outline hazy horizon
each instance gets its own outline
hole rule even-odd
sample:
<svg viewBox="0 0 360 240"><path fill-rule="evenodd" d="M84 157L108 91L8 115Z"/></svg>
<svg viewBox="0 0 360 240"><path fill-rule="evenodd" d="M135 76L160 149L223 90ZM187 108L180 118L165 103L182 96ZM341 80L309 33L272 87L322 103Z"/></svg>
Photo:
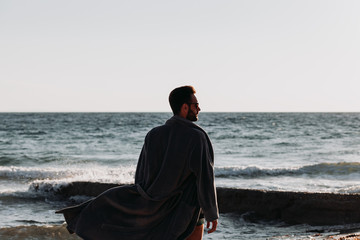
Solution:
<svg viewBox="0 0 360 240"><path fill-rule="evenodd" d="M12 114L12 113L16 114L29 113L40 113L38 114L45 113L65 113L63 114L72 113L168 113L172 115L174 114L170 111L0 111L0 115L1 113L5 114L8 113ZM329 113L329 114L334 113L332 114L341 113L360 113L360 111L345 111L341 112L335 111L326 111L328 112L322 111L201 111L199 114L200 117L202 113L282 113L290 113L288 114L295 113L317 113L321 114L322 113L326 114Z"/></svg>

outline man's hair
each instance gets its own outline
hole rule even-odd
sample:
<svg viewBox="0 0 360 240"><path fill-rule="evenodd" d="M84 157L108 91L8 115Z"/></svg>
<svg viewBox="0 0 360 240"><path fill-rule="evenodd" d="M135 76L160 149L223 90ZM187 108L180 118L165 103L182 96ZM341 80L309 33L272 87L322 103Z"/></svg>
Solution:
<svg viewBox="0 0 360 240"><path fill-rule="evenodd" d="M191 95L196 93L195 89L191 86L181 86L183 87L174 88L176 89L172 90L169 96L169 102L172 110L175 115L180 113L181 107L184 103L189 103L189 102L191 99Z"/></svg>

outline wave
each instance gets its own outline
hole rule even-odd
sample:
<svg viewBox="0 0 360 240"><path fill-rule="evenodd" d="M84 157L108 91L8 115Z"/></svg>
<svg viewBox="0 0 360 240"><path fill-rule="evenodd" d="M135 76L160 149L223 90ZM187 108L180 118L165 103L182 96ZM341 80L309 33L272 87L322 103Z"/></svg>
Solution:
<svg viewBox="0 0 360 240"><path fill-rule="evenodd" d="M19 132L18 134L23 135L36 135L34 136L39 135L46 135L47 133L46 131L36 130L30 131L32 130L27 130L23 132Z"/></svg>
<svg viewBox="0 0 360 240"><path fill-rule="evenodd" d="M17 181L30 183L43 182L59 182L59 183L80 181L89 182L97 182L121 184L133 183L136 168L134 165L124 166L114 168L105 166L80 166L68 167L64 168L54 167L41 168L39 167L32 167L0 166L0 180L15 182ZM360 163L356 162L340 162L336 163L322 163L303 166L295 168L263 168L255 166L245 167L215 167L215 176L218 178L257 178L270 177L293 176L299 176L304 175L308 177L315 177L328 176L346 178L351 175L353 177L360 174Z"/></svg>
<svg viewBox="0 0 360 240"><path fill-rule="evenodd" d="M57 170L54 168L45 168L23 167L19 167L11 166L9 167L0 167L0 179L3 180L25 180L48 179L65 178L71 176L71 173L70 173L66 171L61 171Z"/></svg>
<svg viewBox="0 0 360 240"><path fill-rule="evenodd" d="M47 168L47 169L24 167L0 167L0 180L2 184L0 191L0 201L10 202L14 199L31 199L34 201L47 199L54 200L62 200L66 198L72 197L71 201L78 201L73 197L92 196L99 194L104 191L110 186L116 186L133 183L135 167L109 168L99 166L87 169L79 167L72 169L65 169ZM296 168L276 168L272 169L268 168L252 167L215 167L215 175L221 182L221 178L226 179L258 179L270 177L276 177L280 179L283 177L316 178L321 178L347 180L349 179L354 180L360 179L360 163L352 162L341 162L337 163L323 163L304 166ZM353 185L348 185L336 190L337 192L352 193L358 193L360 189Z"/></svg>
<svg viewBox="0 0 360 240"><path fill-rule="evenodd" d="M36 183L32 183L29 188L29 192L35 195L42 196L48 198L52 200L62 200L66 199L75 202L82 202L89 199L89 197L94 197L111 188L121 186L122 184L107 183L95 182L71 182L67 183L49 182L38 182Z"/></svg>
<svg viewBox="0 0 360 240"><path fill-rule="evenodd" d="M24 162L31 162L35 160L36 160L26 155L22 155L17 157L9 156L0 156L0 165L3 166L10 165L14 166L15 165L19 165L23 163Z"/></svg>
<svg viewBox="0 0 360 240"><path fill-rule="evenodd" d="M57 168L19 167L0 167L0 180L1 184L0 193L0 201L10 203L13 201L28 199L32 201L42 201L47 199L52 200L63 200L63 197L70 197L81 195L89 196L88 189L99 194L104 190L101 186L97 188L97 183L118 185L123 184L131 184L134 180L135 170L134 166L112 168L101 166L84 167L78 166L72 168L62 169ZM80 187L69 194L66 192L69 185L74 189L74 184ZM78 202L78 199L69 199L74 202ZM80 181L82 184L78 184Z"/></svg>
<svg viewBox="0 0 360 240"><path fill-rule="evenodd" d="M251 179L271 177L276 177L280 178L285 177L318 178L343 179L360 179L360 163L354 162L341 162L337 163L322 163L294 168L267 169L256 167L219 167L215 168L215 176L218 178L236 178ZM29 190L38 194L50 194L67 197L79 195L90 196L95 196L110 187L118 186L124 184L133 183L133 178L128 182L119 182L86 181L88 180L68 182L50 181L34 181L30 186ZM360 190L357 186L349 186L349 187L338 189L337 192L344 193L358 193Z"/></svg>
<svg viewBox="0 0 360 240"><path fill-rule="evenodd" d="M304 166L296 168L275 168L271 169L256 167L217 167L215 170L215 176L219 178L253 178L270 177L293 176L307 175L308 177L329 176L341 176L345 177L350 175L359 174L360 178L360 163L356 162L340 162L338 163L322 163L311 165Z"/></svg>
<svg viewBox="0 0 360 240"><path fill-rule="evenodd" d="M97 186L97 183L108 184L116 186L120 184L129 184L134 182L135 167L131 166L112 168L101 166L77 166L58 169L54 167L43 168L35 167L0 167L0 180L1 184L0 193L0 202L10 203L13 201L25 201L23 200L40 201L48 200L52 201L63 200L64 197L71 197L70 201L74 202L78 202L82 200L82 195L88 196L92 196L89 191L99 194L106 189L101 186Z"/></svg>
<svg viewBox="0 0 360 240"><path fill-rule="evenodd" d="M79 204L86 201L112 187L119 186L115 184L107 184L88 182L61 183L57 183L35 183L31 184L27 190L10 192L4 193L6 192L0 193L0 201L4 207L13 205L15 201L18 204L33 204L35 203L40 205L45 203L54 205L58 205L59 203L68 202L72 204ZM22 219L21 221L23 224L24 222Z"/></svg>
<svg viewBox="0 0 360 240"><path fill-rule="evenodd" d="M37 167L18 167L12 166L8 167L0 166L0 180L21 181L26 181L30 182L40 180L56 180L68 182L75 181L82 181L105 182L116 182L127 183L133 181L135 173L135 166L125 166L113 168L114 167L98 166L77 166L64 168L54 167L41 168Z"/></svg>

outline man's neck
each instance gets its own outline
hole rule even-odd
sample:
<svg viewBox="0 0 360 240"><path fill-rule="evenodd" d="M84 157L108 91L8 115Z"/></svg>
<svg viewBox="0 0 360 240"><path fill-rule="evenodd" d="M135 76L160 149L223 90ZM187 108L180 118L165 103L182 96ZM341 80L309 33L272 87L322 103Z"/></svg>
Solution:
<svg viewBox="0 0 360 240"><path fill-rule="evenodd" d="M187 115L183 113L179 113L179 114L174 115L182 118L187 119L186 116Z"/></svg>

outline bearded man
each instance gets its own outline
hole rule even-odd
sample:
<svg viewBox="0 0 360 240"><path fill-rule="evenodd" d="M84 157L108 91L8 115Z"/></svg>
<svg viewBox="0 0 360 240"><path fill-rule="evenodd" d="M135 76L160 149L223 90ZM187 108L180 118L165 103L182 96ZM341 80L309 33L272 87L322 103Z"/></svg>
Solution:
<svg viewBox="0 0 360 240"><path fill-rule="evenodd" d="M94 199L79 206L68 208L58 211L58 213L63 213L68 224L68 230L86 239L162 239L166 240L177 239L202 239L204 218L207 222L207 227L211 227L208 233L215 231L217 227L218 211L213 169L213 149L209 138L205 131L192 122L198 121L199 106L193 86L184 86L174 89L169 96L169 102L174 115L164 125L154 128L146 135L144 144L138 162L135 177L135 184L112 188Z"/></svg>

